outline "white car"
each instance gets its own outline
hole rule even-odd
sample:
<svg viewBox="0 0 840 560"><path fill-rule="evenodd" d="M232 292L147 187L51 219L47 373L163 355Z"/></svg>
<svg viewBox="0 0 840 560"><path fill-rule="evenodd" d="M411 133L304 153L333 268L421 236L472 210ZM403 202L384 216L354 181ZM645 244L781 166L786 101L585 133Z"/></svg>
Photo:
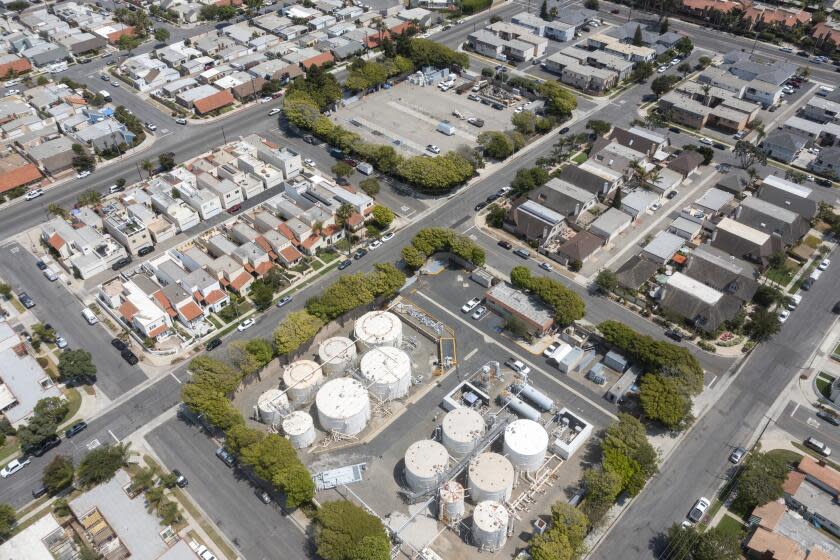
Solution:
<svg viewBox="0 0 840 560"><path fill-rule="evenodd" d="M668 66L662 65L664 66L660 66L657 70L658 73L663 73L667 71L668 70Z"/></svg>
<svg viewBox="0 0 840 560"><path fill-rule="evenodd" d="M67 348L68 344L64 338L63 336L59 335L55 337L55 342L56 346L60 349Z"/></svg>
<svg viewBox="0 0 840 560"><path fill-rule="evenodd" d="M375 250L382 245L382 241L378 240L376 240L369 244L368 248L369 252Z"/></svg>
<svg viewBox="0 0 840 560"><path fill-rule="evenodd" d="M710 505L710 501L704 497L700 497L697 501L694 506L690 511L687 516L688 520L694 523L696 523L700 521Z"/></svg>
<svg viewBox="0 0 840 560"><path fill-rule="evenodd" d="M488 312L487 308L485 306L481 305L480 304L475 310L472 315L473 320L479 320L485 316Z"/></svg>
<svg viewBox="0 0 840 560"><path fill-rule="evenodd" d="M830 266L831 262L829 259L823 259L820 263L817 268L822 271L824 271Z"/></svg>
<svg viewBox="0 0 840 560"><path fill-rule="evenodd" d="M481 298L473 298L463 305L461 309L462 313L471 313L481 302Z"/></svg>
<svg viewBox="0 0 840 560"><path fill-rule="evenodd" d="M702 137L700 140L700 143L707 145L713 145L714 143L712 140L706 137Z"/></svg>
<svg viewBox="0 0 840 560"><path fill-rule="evenodd" d="M304 165L305 165L309 167L315 167L316 165L315 161L309 158L304 159Z"/></svg>
<svg viewBox="0 0 840 560"><path fill-rule="evenodd" d="M12 475L22 469L30 463L31 459L28 458L22 461L17 459L13 460L6 465L0 472L0 477L4 478L4 479Z"/></svg>
<svg viewBox="0 0 840 560"><path fill-rule="evenodd" d="M115 80L112 80L111 82L111 86L118 88L119 87L119 83Z"/></svg>
<svg viewBox="0 0 840 560"><path fill-rule="evenodd" d="M558 347L560 345L557 343L552 343L549 347L544 350L543 355L543 356L547 358L551 357Z"/></svg>
<svg viewBox="0 0 840 560"><path fill-rule="evenodd" d="M262 97L259 101L259 103L263 104L268 103L272 101L272 98L270 97Z"/></svg>
<svg viewBox="0 0 840 560"><path fill-rule="evenodd" d="M791 313L789 310L785 309L780 311L778 315L778 319L780 323L783 323L790 317Z"/></svg>
<svg viewBox="0 0 840 560"><path fill-rule="evenodd" d="M651 212L655 212L661 208L661 204L657 202L653 204L652 204L650 208Z"/></svg>
<svg viewBox="0 0 840 560"><path fill-rule="evenodd" d="M553 270L552 266L550 264L543 262L538 266L542 269L547 271L552 272Z"/></svg>
<svg viewBox="0 0 840 560"><path fill-rule="evenodd" d="M381 239L382 242L386 242L394 238L396 233L392 232L387 232L389 233L384 234Z"/></svg>
<svg viewBox="0 0 840 560"><path fill-rule="evenodd" d="M522 362L514 358L510 358L504 363L509 367L515 371L520 374L526 375L530 373L531 371L530 367L526 365Z"/></svg>
<svg viewBox="0 0 840 560"><path fill-rule="evenodd" d="M77 174L77 179L81 179L89 176L92 173L88 170L85 170L78 173Z"/></svg>
<svg viewBox="0 0 840 560"><path fill-rule="evenodd" d="M269 111L268 116L273 116L279 114L281 110L280 108L275 107Z"/></svg>
<svg viewBox="0 0 840 560"><path fill-rule="evenodd" d="M435 154L439 154L440 153L440 149L437 145L430 144L426 146L426 150L430 152Z"/></svg>
<svg viewBox="0 0 840 560"><path fill-rule="evenodd" d="M25 195L25 200L32 200L43 195L43 190L39 188L38 188L28 191Z"/></svg>
<svg viewBox="0 0 840 560"><path fill-rule="evenodd" d="M246 330L255 324L255 320L253 319L246 319L246 320L242 322L237 326L237 331L241 332Z"/></svg>

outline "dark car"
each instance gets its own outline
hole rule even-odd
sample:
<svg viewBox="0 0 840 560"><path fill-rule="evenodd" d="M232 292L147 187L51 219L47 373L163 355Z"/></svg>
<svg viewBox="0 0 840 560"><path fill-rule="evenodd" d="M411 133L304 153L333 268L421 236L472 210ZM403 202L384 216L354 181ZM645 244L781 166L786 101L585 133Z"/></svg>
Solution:
<svg viewBox="0 0 840 560"><path fill-rule="evenodd" d="M720 143L714 143L714 148L720 150L725 151L729 148L725 145Z"/></svg>
<svg viewBox="0 0 840 560"><path fill-rule="evenodd" d="M498 242L498 245L502 247L507 250L509 250L512 248L512 244L507 241L503 240Z"/></svg>
<svg viewBox="0 0 840 560"><path fill-rule="evenodd" d="M668 130L673 133L677 134L681 133L681 130L679 128L675 127L669 127L669 129Z"/></svg>
<svg viewBox="0 0 840 560"><path fill-rule="evenodd" d="M131 259L127 257L119 260L112 265L112 270L116 271L130 264L131 263Z"/></svg>
<svg viewBox="0 0 840 560"><path fill-rule="evenodd" d="M565 134L569 132L569 127L564 127L559 130L559 134Z"/></svg>
<svg viewBox="0 0 840 560"><path fill-rule="evenodd" d="M344 161L346 163L352 167L357 167L359 162L357 160L350 158L345 158Z"/></svg>
<svg viewBox="0 0 840 560"><path fill-rule="evenodd" d="M135 354L131 350L127 349L121 352L122 358L130 365L136 365L139 360Z"/></svg>
<svg viewBox="0 0 840 560"><path fill-rule="evenodd" d="M237 204L227 209L228 214L233 214L241 210L241 204Z"/></svg>
<svg viewBox="0 0 840 560"><path fill-rule="evenodd" d="M615 14L619 14L620 12L620 10L618 9L612 9L610 13Z"/></svg>
<svg viewBox="0 0 840 560"><path fill-rule="evenodd" d="M580 29L584 32L588 32L591 31L591 28L588 26L584 26Z"/></svg>
<svg viewBox="0 0 840 560"><path fill-rule="evenodd" d="M121 340L117 338L115 338L111 340L111 345L117 350L121 352L127 349L128 348L126 344Z"/></svg>
<svg viewBox="0 0 840 560"><path fill-rule="evenodd" d="M44 485L40 485L33 489L32 489L31 493L33 497L33 499L37 499L47 494L48 490L47 489Z"/></svg>
<svg viewBox="0 0 840 560"><path fill-rule="evenodd" d="M829 180L824 178L815 178L814 182L818 185L820 186L827 187L831 187L833 183Z"/></svg>
<svg viewBox="0 0 840 560"><path fill-rule="evenodd" d="M670 200L674 198L678 195L678 192L676 191L670 191L666 196L666 198Z"/></svg>
<svg viewBox="0 0 840 560"><path fill-rule="evenodd" d="M137 251L138 256L144 256L153 252L155 247L151 246L146 246L141 248Z"/></svg>
<svg viewBox="0 0 840 560"><path fill-rule="evenodd" d="M810 56L808 52L801 50L796 53L798 57L799 56L807 58Z"/></svg>
<svg viewBox="0 0 840 560"><path fill-rule="evenodd" d="M206 351L211 351L216 348L222 344L222 342L220 338L213 338L206 343L205 348Z"/></svg>
<svg viewBox="0 0 840 560"><path fill-rule="evenodd" d="M339 177L335 179L335 181L338 185L345 186L349 186L350 182L344 177Z"/></svg>
<svg viewBox="0 0 840 560"><path fill-rule="evenodd" d="M495 193L490 195L485 199L487 203L491 203L496 201L497 200L502 196L497 193Z"/></svg>
<svg viewBox="0 0 840 560"><path fill-rule="evenodd" d="M475 211L477 212L481 210L487 206L489 204L486 202L479 202L474 208Z"/></svg>
<svg viewBox="0 0 840 560"><path fill-rule="evenodd" d="M172 470L172 474L175 478L175 484L180 488L185 488L188 484L188 480L178 469Z"/></svg>
<svg viewBox="0 0 840 560"><path fill-rule="evenodd" d="M304 142L308 143L309 144L313 144L313 145L317 143L317 140L311 135L305 135L303 138Z"/></svg>
<svg viewBox="0 0 840 560"><path fill-rule="evenodd" d="M493 109L498 110L503 110L505 106L499 103L494 103L491 105Z"/></svg>
<svg viewBox="0 0 840 560"><path fill-rule="evenodd" d="M233 455L223 448L219 447L215 452L216 456L224 462L227 466L232 468L235 463L235 459Z"/></svg>
<svg viewBox="0 0 840 560"><path fill-rule="evenodd" d="M834 306L832 310L835 314L840 314L840 301L838 301Z"/></svg>
<svg viewBox="0 0 840 560"><path fill-rule="evenodd" d="M88 427L87 423L84 421L79 421L73 425L65 431L65 438L69 439L70 438L84 430Z"/></svg>
<svg viewBox="0 0 840 560"><path fill-rule="evenodd" d="M840 417L828 411L821 410L816 413L816 416L835 426L840 426Z"/></svg>
<svg viewBox="0 0 840 560"><path fill-rule="evenodd" d="M35 303L30 296L29 298L28 293L22 292L18 295L18 299L25 308L29 309L35 306Z"/></svg>
<svg viewBox="0 0 840 560"><path fill-rule="evenodd" d="M283 296L280 300L279 299L276 305L278 308L284 306L293 300L293 296L289 295L285 295L287 296Z"/></svg>
<svg viewBox="0 0 840 560"><path fill-rule="evenodd" d="M801 288L802 289L808 291L814 285L815 281L814 279L809 277L802 283Z"/></svg>
<svg viewBox="0 0 840 560"><path fill-rule="evenodd" d="M352 265L352 260L350 259L346 259L339 264L338 269L339 270L343 270L347 268Z"/></svg>
<svg viewBox="0 0 840 560"><path fill-rule="evenodd" d="M673 330L669 330L665 332L665 336L666 336L677 342L682 342L684 337L683 336L679 331Z"/></svg>
<svg viewBox="0 0 840 560"><path fill-rule="evenodd" d="M530 256L530 252L527 250L520 248L516 248L518 249L514 249L513 253L520 257L524 259L528 259Z"/></svg>
<svg viewBox="0 0 840 560"><path fill-rule="evenodd" d="M42 260L39 260L35 262L38 269L43 271L44 270L48 267L47 266Z"/></svg>
<svg viewBox="0 0 840 560"><path fill-rule="evenodd" d="M61 439L57 436L51 436L45 440L39 445L31 449L29 452L36 457L40 457L50 450L56 447L61 444Z"/></svg>
<svg viewBox="0 0 840 560"><path fill-rule="evenodd" d="M354 260L356 260L360 259L366 255L367 254L367 250L363 248L360 248L355 252L353 256Z"/></svg>

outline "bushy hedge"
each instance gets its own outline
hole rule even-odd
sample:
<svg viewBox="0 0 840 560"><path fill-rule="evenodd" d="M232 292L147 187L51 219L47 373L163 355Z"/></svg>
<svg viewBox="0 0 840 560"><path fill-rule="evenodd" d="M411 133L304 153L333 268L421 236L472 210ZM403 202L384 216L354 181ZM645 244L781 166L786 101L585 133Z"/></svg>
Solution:
<svg viewBox="0 0 840 560"><path fill-rule="evenodd" d="M460 235L449 229L435 227L437 228L426 228L419 231L412 240L411 245L403 248L402 253L403 260L407 267L416 270L420 268L428 257L439 252L449 252L477 266L484 266L486 256L483 249L466 236Z"/></svg>
<svg viewBox="0 0 840 560"><path fill-rule="evenodd" d="M307 312L325 322L331 321L349 311L371 303L378 297L391 297L405 284L405 275L392 264L388 263L374 264L374 270L370 272L344 275L323 291L321 296L310 298L306 304Z"/></svg>
<svg viewBox="0 0 840 560"><path fill-rule="evenodd" d="M558 281L547 277L532 276L529 269L522 266L518 266L511 270L511 282L515 287L530 291L546 305L552 308L555 321L561 325L568 325L575 321L583 318L585 313L585 303L581 297Z"/></svg>

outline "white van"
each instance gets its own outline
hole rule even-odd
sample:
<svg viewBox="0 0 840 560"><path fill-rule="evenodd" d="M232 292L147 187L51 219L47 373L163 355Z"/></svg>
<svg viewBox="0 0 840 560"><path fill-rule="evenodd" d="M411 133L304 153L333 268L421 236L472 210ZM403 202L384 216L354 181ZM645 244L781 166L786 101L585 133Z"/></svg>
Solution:
<svg viewBox="0 0 840 560"><path fill-rule="evenodd" d="M83 318L85 318L89 325L93 325L99 322L96 316L89 308L85 307L82 311Z"/></svg>
<svg viewBox="0 0 840 560"><path fill-rule="evenodd" d="M795 294L790 297L790 300L787 305L787 309L792 310L796 309L796 307L800 304L802 300L802 296L799 294Z"/></svg>
<svg viewBox="0 0 840 560"><path fill-rule="evenodd" d="M366 162L362 162L357 165L356 170L363 174L367 176L371 175L375 171L372 165Z"/></svg>

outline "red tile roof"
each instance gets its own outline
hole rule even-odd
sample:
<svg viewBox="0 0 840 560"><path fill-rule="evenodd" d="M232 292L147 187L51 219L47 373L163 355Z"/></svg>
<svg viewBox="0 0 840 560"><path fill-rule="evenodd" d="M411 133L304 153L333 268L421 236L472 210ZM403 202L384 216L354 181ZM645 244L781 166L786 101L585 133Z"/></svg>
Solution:
<svg viewBox="0 0 840 560"><path fill-rule="evenodd" d="M820 482L825 487L832 489L835 496L840 495L840 472L830 467L821 464L806 454L800 462L798 466L798 470L808 476Z"/></svg>
<svg viewBox="0 0 840 560"><path fill-rule="evenodd" d="M745 11L745 19L749 19L756 22L760 21L767 25L772 25L779 24L785 27L794 27L798 25L808 23L811 19L811 14L803 10L786 10L778 8L756 8L750 5Z"/></svg>
<svg viewBox="0 0 840 560"><path fill-rule="evenodd" d="M354 227L361 224L364 220L364 216L358 212L354 212L348 219L347 222L349 226Z"/></svg>
<svg viewBox="0 0 840 560"><path fill-rule="evenodd" d="M764 528L770 531L773 531L781 520L786 510L786 507L783 501L773 501L761 506L754 508L752 515L760 519L759 525Z"/></svg>
<svg viewBox="0 0 840 560"><path fill-rule="evenodd" d="M204 298L205 303L208 305L212 305L224 299L225 299L226 295L223 291L219 290L213 290L207 294Z"/></svg>
<svg viewBox="0 0 840 560"><path fill-rule="evenodd" d="M168 329L168 325L164 323L164 324L161 325L155 328L147 334L151 338L153 338L164 332Z"/></svg>
<svg viewBox="0 0 840 560"><path fill-rule="evenodd" d="M292 263L302 258L302 254L293 246L289 246L281 250L280 254L284 260L288 263Z"/></svg>
<svg viewBox="0 0 840 560"><path fill-rule="evenodd" d="M840 45L840 29L836 29L829 26L825 22L820 22L813 26L811 33L813 37L820 39L827 36L829 38L833 40L836 45Z"/></svg>
<svg viewBox="0 0 840 560"><path fill-rule="evenodd" d="M725 13L727 13L735 9L743 9L743 7L740 3L727 0L683 0L683 7L690 10L703 11L716 10Z"/></svg>
<svg viewBox="0 0 840 560"><path fill-rule="evenodd" d="M291 230L286 223L281 223L277 228L280 233L290 240L292 244L297 245L298 242L294 234Z"/></svg>
<svg viewBox="0 0 840 560"><path fill-rule="evenodd" d="M225 89L209 96L195 101L194 106L195 110L200 114L207 113L234 103L235 101L233 96L229 90Z"/></svg>
<svg viewBox="0 0 840 560"><path fill-rule="evenodd" d="M107 37L108 42L112 44L116 44L122 36L134 36L135 32L134 27L130 26L126 26L125 28L118 30L108 34Z"/></svg>
<svg viewBox="0 0 840 560"><path fill-rule="evenodd" d="M230 282L231 288L238 292L250 281L254 278L246 272L243 272Z"/></svg>
<svg viewBox="0 0 840 560"><path fill-rule="evenodd" d="M802 472L790 471L783 485L783 490L786 494L793 495L797 492L801 484L805 479L805 474L801 473Z"/></svg>
<svg viewBox="0 0 840 560"><path fill-rule="evenodd" d="M59 251L65 244L65 242L59 234L55 233L48 239L48 243L54 250Z"/></svg>
<svg viewBox="0 0 840 560"><path fill-rule="evenodd" d="M177 314L171 303L162 291L158 290L160 291L155 292L152 297L158 302L160 308L164 310L171 318L176 316Z"/></svg>
<svg viewBox="0 0 840 560"><path fill-rule="evenodd" d="M805 554L797 543L782 535L768 531L760 526L748 542L747 547L749 550L753 551L761 557L776 560L805 560Z"/></svg>
<svg viewBox="0 0 840 560"><path fill-rule="evenodd" d="M119 306L119 311L121 315L126 321L131 321L135 315L136 316L139 311L134 304L127 300L126 300Z"/></svg>
<svg viewBox="0 0 840 560"><path fill-rule="evenodd" d="M17 58L17 59L0 65L0 76L7 76L10 71L19 74L30 71L32 67L29 61L24 58Z"/></svg>
<svg viewBox="0 0 840 560"><path fill-rule="evenodd" d="M274 267L273 263L269 261L264 262L259 264L256 268L256 273L260 276L265 275L270 269Z"/></svg>
<svg viewBox="0 0 840 560"><path fill-rule="evenodd" d="M312 235L302 242L301 246L305 248L305 249L309 249L315 245L320 239L321 238L317 235L314 234Z"/></svg>
<svg viewBox="0 0 840 560"><path fill-rule="evenodd" d="M333 55L329 52L325 52L318 55L305 60L300 63L304 68L308 70L313 66L320 66L334 61Z"/></svg>
<svg viewBox="0 0 840 560"><path fill-rule="evenodd" d="M184 317L186 321L192 321L204 315L200 307L195 302L191 301L179 308L180 314Z"/></svg>
<svg viewBox="0 0 840 560"><path fill-rule="evenodd" d="M271 252L273 249L267 240L263 236L259 236L255 238L254 243L263 250L267 253Z"/></svg>
<svg viewBox="0 0 840 560"><path fill-rule="evenodd" d="M34 164L30 163L0 174L0 194L18 187L27 185L42 178L42 174Z"/></svg>

